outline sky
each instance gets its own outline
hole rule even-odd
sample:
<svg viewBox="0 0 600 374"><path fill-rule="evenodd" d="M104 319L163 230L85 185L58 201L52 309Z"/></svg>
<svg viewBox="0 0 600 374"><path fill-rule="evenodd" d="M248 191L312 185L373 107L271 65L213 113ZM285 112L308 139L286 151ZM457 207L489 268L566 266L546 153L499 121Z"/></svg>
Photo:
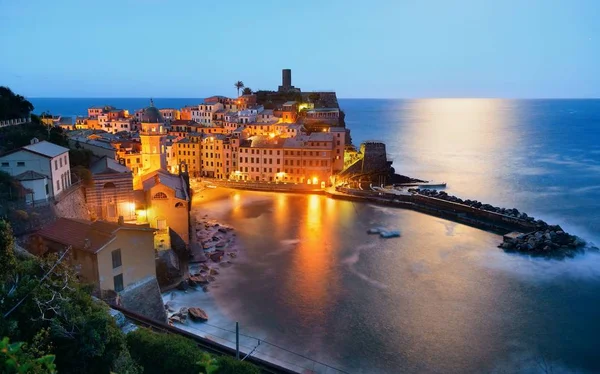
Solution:
<svg viewBox="0 0 600 374"><path fill-rule="evenodd" d="M299 0L295 1L273 0L102 0L0 0L0 83L27 97L204 97L215 94L235 96L234 82L241 80L252 89L276 89L281 81L281 68L291 68L293 84L304 91L335 90L340 98L497 97L506 98L599 98L600 89L600 0Z"/></svg>

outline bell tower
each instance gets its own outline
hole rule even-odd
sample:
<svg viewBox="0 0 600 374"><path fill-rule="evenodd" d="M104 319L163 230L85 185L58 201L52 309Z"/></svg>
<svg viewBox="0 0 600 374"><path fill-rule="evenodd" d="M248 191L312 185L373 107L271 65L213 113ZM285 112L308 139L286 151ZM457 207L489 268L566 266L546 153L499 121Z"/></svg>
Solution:
<svg viewBox="0 0 600 374"><path fill-rule="evenodd" d="M166 130L164 126L164 121L158 109L154 105L151 99L151 105L144 110L141 116L141 127L140 131L142 166L141 174L146 174L161 169L166 170Z"/></svg>

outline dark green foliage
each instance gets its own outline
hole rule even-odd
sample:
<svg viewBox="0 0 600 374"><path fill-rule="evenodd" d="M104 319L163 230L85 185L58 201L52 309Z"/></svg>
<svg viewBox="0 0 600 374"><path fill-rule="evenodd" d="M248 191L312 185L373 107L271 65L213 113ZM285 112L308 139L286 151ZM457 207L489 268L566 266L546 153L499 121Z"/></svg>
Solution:
<svg viewBox="0 0 600 374"><path fill-rule="evenodd" d="M216 372L218 374L261 374L260 370L254 365L248 362L243 361L239 361L232 357L228 356L223 356L218 358L217 362L218 368Z"/></svg>
<svg viewBox="0 0 600 374"><path fill-rule="evenodd" d="M17 261L13 250L14 240L10 224L6 221L0 219L0 288L13 276Z"/></svg>
<svg viewBox="0 0 600 374"><path fill-rule="evenodd" d="M262 105L267 109L272 109L277 107L288 101L302 102L302 94L299 92L280 92L260 90L253 93L257 96L257 104Z"/></svg>
<svg viewBox="0 0 600 374"><path fill-rule="evenodd" d="M76 175L79 180L86 186L91 186L93 182L93 177L91 171L83 166L76 166L71 168L71 172Z"/></svg>
<svg viewBox="0 0 600 374"><path fill-rule="evenodd" d="M23 198L26 192L24 188L21 183L9 174L3 171L0 171L0 204L2 204L2 201L15 201L19 200Z"/></svg>
<svg viewBox="0 0 600 374"><path fill-rule="evenodd" d="M46 140L51 142L68 148L68 141L63 130L59 127L50 127L43 124L38 116L34 115L31 115L31 122L26 124L15 126L10 126L0 129L0 154L30 144L32 138L37 138L40 140Z"/></svg>
<svg viewBox="0 0 600 374"><path fill-rule="evenodd" d="M8 87L0 86L0 120L7 120L28 117L31 112L34 108L32 104L22 96L14 94Z"/></svg>
<svg viewBox="0 0 600 374"><path fill-rule="evenodd" d="M239 95L239 93L240 89L244 88L244 83L241 81L237 81L234 85L235 88L236 86L238 97Z"/></svg>
<svg viewBox="0 0 600 374"><path fill-rule="evenodd" d="M247 87L245 87L242 91L242 95L251 95L253 93L251 88Z"/></svg>
<svg viewBox="0 0 600 374"><path fill-rule="evenodd" d="M198 374L201 369L200 363L203 359L203 351L200 350L193 341L177 335L158 334L146 329L141 328L127 335L127 342L131 355L135 361L142 365L144 370L144 374L176 373L183 374Z"/></svg>
<svg viewBox="0 0 600 374"><path fill-rule="evenodd" d="M23 259L16 258L12 249L10 226L3 224L0 228L0 266L3 270L4 280L0 287L0 314L7 317L0 319L0 336L9 336L16 340L26 342L25 350L39 355L53 354L57 357L55 362L60 373L107 373L113 369L117 363L122 367L135 367L127 353L125 338L108 312L106 305L92 299L87 288L79 283L66 261L58 262L60 256L52 255L39 259L34 257Z"/></svg>
<svg viewBox="0 0 600 374"><path fill-rule="evenodd" d="M55 373L56 366L54 363L55 356L49 354L39 358L30 357L22 348L24 343L10 343L9 338L5 337L0 342L0 369L3 374L22 373L50 373L48 374Z"/></svg>
<svg viewBox="0 0 600 374"><path fill-rule="evenodd" d="M77 143L75 149L69 150L69 156L70 164L71 168L78 166L82 166L89 169L91 162L93 158L93 152L88 149L77 148Z"/></svg>

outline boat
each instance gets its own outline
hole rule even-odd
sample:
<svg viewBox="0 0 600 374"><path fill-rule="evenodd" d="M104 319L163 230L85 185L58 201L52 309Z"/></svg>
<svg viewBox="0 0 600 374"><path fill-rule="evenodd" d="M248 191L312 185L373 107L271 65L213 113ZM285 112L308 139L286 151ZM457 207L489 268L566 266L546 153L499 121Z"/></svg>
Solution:
<svg viewBox="0 0 600 374"><path fill-rule="evenodd" d="M379 234L384 231L385 231L385 229L381 227L375 227L367 230L367 233L370 234Z"/></svg>
<svg viewBox="0 0 600 374"><path fill-rule="evenodd" d="M400 231L394 230L391 231L383 230L379 233L381 238L389 238L400 237Z"/></svg>

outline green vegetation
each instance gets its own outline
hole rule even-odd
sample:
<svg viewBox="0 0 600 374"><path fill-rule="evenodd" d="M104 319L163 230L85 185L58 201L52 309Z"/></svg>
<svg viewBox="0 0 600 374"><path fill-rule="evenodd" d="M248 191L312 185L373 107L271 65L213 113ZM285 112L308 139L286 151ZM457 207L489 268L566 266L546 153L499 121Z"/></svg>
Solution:
<svg viewBox="0 0 600 374"><path fill-rule="evenodd" d="M242 95L251 95L253 92L251 88L247 87L245 87L242 91Z"/></svg>
<svg viewBox="0 0 600 374"><path fill-rule="evenodd" d="M27 354L22 350L23 344L22 342L9 344L9 339L6 337L0 341L0 368L2 373L10 374L15 373L55 373L56 366L54 363L55 356L49 354L39 358L34 358Z"/></svg>
<svg viewBox="0 0 600 374"><path fill-rule="evenodd" d="M282 104L288 101L294 101L301 102L303 101L301 92L278 92L272 91L260 90L253 93L257 95L257 104L262 105L267 109L273 109Z"/></svg>
<svg viewBox="0 0 600 374"><path fill-rule="evenodd" d="M234 84L234 88L235 86L237 90L237 95L239 98L240 94L240 89L244 88L244 83L242 81L238 81Z"/></svg>
<svg viewBox="0 0 600 374"><path fill-rule="evenodd" d="M216 358L199 349L191 340L175 335L158 334L145 329L139 329L126 337L108 312L107 305L91 297L91 286L80 283L65 259L69 255L68 249L64 255L51 254L41 258L27 256L15 251L12 231L9 222L0 220L0 316L0 337L7 337L0 345L0 373L53 373L55 368L60 373L115 373L122 374L157 373L253 374L260 372L254 365L229 358ZM22 343L10 344L8 339Z"/></svg>
<svg viewBox="0 0 600 374"><path fill-rule="evenodd" d="M239 361L230 356L215 357L200 350L193 341L183 337L175 335L158 334L146 329L139 329L127 335L127 341L132 357L138 362L142 364L144 374L176 373L187 374L196 374L200 372L206 374L259 374L260 370L255 366L247 362Z"/></svg>
<svg viewBox="0 0 600 374"><path fill-rule="evenodd" d="M3 171L0 171L0 203L7 201L15 201L19 200L25 196L25 190L19 181L17 180L9 174Z"/></svg>
<svg viewBox="0 0 600 374"><path fill-rule="evenodd" d="M62 146L68 147L67 139L62 129L58 127L51 127L44 125L38 116L31 114L31 123L15 126L10 126L0 129L0 154L29 144L32 138L36 137L40 140L46 140ZM22 96L14 94L8 87L0 87L0 120L19 118L23 118L29 116L34 107L31 103Z"/></svg>
<svg viewBox="0 0 600 374"><path fill-rule="evenodd" d="M14 94L8 87L0 86L0 120L7 120L28 117L34 108L32 104L22 96Z"/></svg>

